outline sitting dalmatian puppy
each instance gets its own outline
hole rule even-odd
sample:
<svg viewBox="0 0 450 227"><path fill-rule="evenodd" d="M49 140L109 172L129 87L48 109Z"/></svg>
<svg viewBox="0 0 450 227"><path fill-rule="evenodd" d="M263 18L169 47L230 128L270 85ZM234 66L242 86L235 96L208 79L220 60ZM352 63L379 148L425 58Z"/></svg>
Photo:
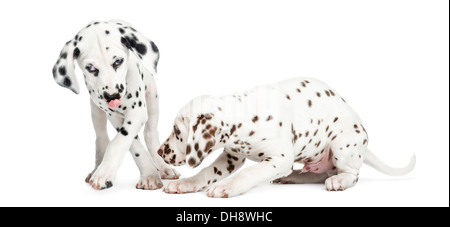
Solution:
<svg viewBox="0 0 450 227"><path fill-rule="evenodd" d="M327 190L343 190L353 186L358 181L359 169L363 162L386 174L395 175L402 175L411 171L415 165L415 155L411 158L410 162L405 168L392 168L383 163L368 150L368 135L358 116L338 93L318 80L307 78L297 78L270 85L257 87L249 91L222 97L201 96L193 100L178 113L170 136L162 145L158 152L166 162L175 165L186 164L190 167L196 167L213 151L223 147L223 152L216 161L192 177L170 182L163 190L168 193L183 193L194 192L207 188L207 195L211 197L230 197L239 195L264 182L283 183L313 183L324 182ZM224 179L242 166L247 158L260 163L242 170L229 178ZM293 171L293 163L304 163L303 169Z"/></svg>
<svg viewBox="0 0 450 227"><path fill-rule="evenodd" d="M92 119L96 135L96 161L94 170L87 176L86 181L95 189L102 189L111 187L119 167L126 152L130 151L140 171L141 178L136 187L142 189L157 189L163 186L161 179L176 179L180 176L175 170L167 165L157 154L159 143L157 127L159 113L157 92L154 78L159 57L159 52L157 46L125 21L113 20L106 22L93 22L85 27L71 40L65 44L53 69L53 77L58 84L71 90L75 93L79 94L79 86L74 70L74 60L76 60L84 75L85 84L90 95L90 102ZM107 132L107 118L117 130L117 135L110 141ZM142 145L138 137L139 132L144 125L144 137L148 150Z"/></svg>

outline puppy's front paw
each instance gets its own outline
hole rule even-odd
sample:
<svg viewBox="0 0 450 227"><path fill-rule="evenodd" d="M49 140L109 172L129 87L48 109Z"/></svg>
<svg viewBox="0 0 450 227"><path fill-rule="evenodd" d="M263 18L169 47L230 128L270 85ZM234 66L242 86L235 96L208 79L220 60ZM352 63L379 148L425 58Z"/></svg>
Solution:
<svg viewBox="0 0 450 227"><path fill-rule="evenodd" d="M90 180L93 174L93 172L91 172L91 174L90 172L86 178L85 177L85 182L88 183L89 183Z"/></svg>
<svg viewBox="0 0 450 227"><path fill-rule="evenodd" d="M112 171L107 171L102 168L98 168L93 174L88 175L89 179L89 181L86 177L86 181L92 186L93 189L100 190L112 187L115 176L115 173L111 172Z"/></svg>
<svg viewBox="0 0 450 227"><path fill-rule="evenodd" d="M175 169L170 167L165 167L167 168L159 169L159 173L160 173L162 179L179 179L180 175Z"/></svg>
<svg viewBox="0 0 450 227"><path fill-rule="evenodd" d="M167 186L162 190L167 193L172 194L178 193L179 194L196 192L199 188L199 186L195 179L189 178L185 178L187 179L183 179L174 181L170 181Z"/></svg>
<svg viewBox="0 0 450 227"><path fill-rule="evenodd" d="M350 187L351 187L357 182L358 178L354 175L345 173L340 173L342 174L335 175L328 178L325 182L326 189L329 191L342 191Z"/></svg>
<svg viewBox="0 0 450 227"><path fill-rule="evenodd" d="M136 185L136 188L139 189L148 190L152 190L159 189L163 187L163 184L159 175L157 176L142 176L139 181Z"/></svg>
<svg viewBox="0 0 450 227"><path fill-rule="evenodd" d="M223 184L214 184L208 188L207 191L207 195L208 197L217 198L228 198L236 195L233 192L233 190L231 186Z"/></svg>

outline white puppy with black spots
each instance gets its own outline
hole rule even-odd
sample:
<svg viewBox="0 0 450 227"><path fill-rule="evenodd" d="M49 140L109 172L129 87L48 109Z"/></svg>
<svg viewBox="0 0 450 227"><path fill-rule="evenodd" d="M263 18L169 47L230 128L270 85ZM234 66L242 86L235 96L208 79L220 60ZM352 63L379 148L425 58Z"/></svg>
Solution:
<svg viewBox="0 0 450 227"><path fill-rule="evenodd" d="M176 179L180 176L175 170L167 165L156 153L160 143L157 128L159 114L158 95L154 78L159 57L159 51L155 44L126 22L117 20L105 22L94 21L78 32L76 36L65 44L53 69L53 77L58 84L71 90L75 93L79 94L79 86L74 70L74 60L76 60L84 75L85 84L90 95L91 113L96 136L96 160L94 170L87 176L86 181L95 189L102 189L111 187L119 167L126 152L130 151L140 171L140 179L136 187L142 189L157 189L163 186L161 179ZM117 135L110 141L107 132L107 118L118 131ZM148 150L140 142L138 134L144 125L144 137Z"/></svg>
<svg viewBox="0 0 450 227"><path fill-rule="evenodd" d="M384 173L391 175L401 175L409 172L415 167L415 156L412 157L408 165L403 168L393 168L385 165L368 150L368 135L358 116L345 101L331 88L318 80L307 78L296 78L270 85L257 87L249 91L221 97L202 96L193 100L178 113L170 136L162 145L158 152L166 162L175 165L181 165L185 163L192 168L197 166L213 151L223 147L223 152L216 161L192 177L169 182L164 191L168 193L183 193L194 192L207 188L207 195L211 197L230 197L239 195L264 182L283 183L312 183L325 182L327 190L343 190L353 186L358 180L360 168L363 162ZM244 169L231 177L223 180L242 166L247 158L260 163ZM293 170L294 162L304 164L303 170Z"/></svg>

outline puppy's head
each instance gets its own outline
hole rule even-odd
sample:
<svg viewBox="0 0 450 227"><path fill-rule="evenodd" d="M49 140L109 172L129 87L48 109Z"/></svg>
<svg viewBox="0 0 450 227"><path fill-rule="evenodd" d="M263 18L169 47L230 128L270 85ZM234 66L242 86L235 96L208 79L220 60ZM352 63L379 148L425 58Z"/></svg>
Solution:
<svg viewBox="0 0 450 227"><path fill-rule="evenodd" d="M204 158L208 156L214 149L217 149L219 141L221 135L225 134L223 127L219 121L216 118L214 114L209 112L189 115L185 115L186 111L182 111L176 118L173 126L173 130L168 139L163 143L157 153L164 159L166 163L178 166L187 163L188 166L194 168L201 164Z"/></svg>
<svg viewBox="0 0 450 227"><path fill-rule="evenodd" d="M132 27L125 22L117 21L110 21L108 22L93 22L85 27L71 40L66 43L62 50L56 63L53 68L53 75L55 80L58 84L71 90L78 95L79 91L79 85L74 70L74 61L77 60L78 65L83 73L86 86L91 96L95 96L107 102L123 97L126 90L126 77L128 70L128 60L130 54L135 54L139 59L149 58L153 58L154 68L149 70L156 73L156 66L159 55L155 45Z"/></svg>

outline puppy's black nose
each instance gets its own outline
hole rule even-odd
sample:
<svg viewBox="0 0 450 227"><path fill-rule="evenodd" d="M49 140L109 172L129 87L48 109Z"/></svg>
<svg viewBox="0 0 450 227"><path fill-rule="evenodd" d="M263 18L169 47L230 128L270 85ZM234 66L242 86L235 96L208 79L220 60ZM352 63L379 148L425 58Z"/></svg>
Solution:
<svg viewBox="0 0 450 227"><path fill-rule="evenodd" d="M107 102L109 102L116 99L120 99L121 97L119 93L115 93L110 95L110 94L105 91L103 94L103 95Z"/></svg>

